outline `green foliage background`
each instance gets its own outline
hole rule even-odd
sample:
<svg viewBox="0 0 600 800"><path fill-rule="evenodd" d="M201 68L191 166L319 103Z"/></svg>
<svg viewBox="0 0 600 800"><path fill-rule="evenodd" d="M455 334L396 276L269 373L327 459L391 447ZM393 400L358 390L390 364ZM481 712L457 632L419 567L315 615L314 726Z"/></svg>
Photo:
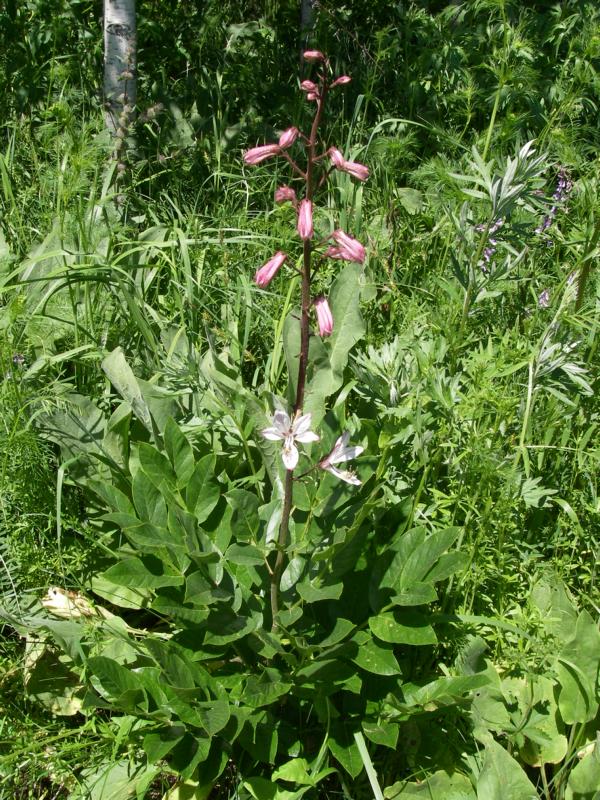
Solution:
<svg viewBox="0 0 600 800"><path fill-rule="evenodd" d="M361 589L391 539L417 527L432 537L449 528L459 531L450 553L461 557L424 610L435 639L401 651L403 691L385 712L403 744L386 748L385 733L362 727L366 742L339 730L327 757L338 771L316 778L323 728L307 729L307 752L294 763L246 748L245 762L230 762L217 790L250 798L337 794L360 798L375 792L369 765L386 797L485 798L597 798L597 751L589 748L597 732L598 656L580 656L597 637L598 471L598 200L600 16L595 2L321 2L306 42L327 52L337 74L350 73L353 82L330 103L328 141L371 167L371 179L364 188L337 176L315 220L325 234L334 218L369 246L368 263L356 284L364 326L363 337L337 368L342 399L328 401L324 440L347 424L368 448L361 464L362 545L351 575ZM262 293L251 284L254 271L275 249L288 247L295 216L289 207L273 208L273 189L288 178L281 164L243 170L240 153L290 125L306 125L306 107L296 83L300 74L299 3L288 0L189 3L182 0L138 1L139 114L118 170L102 123L102 4L85 0L8 0L0 10L0 253L1 485L0 574L7 624L2 642L2 797L101 797L102 780L120 797L136 782L139 797L162 797L183 770L158 759L152 772L137 773L148 753L131 700L87 715L57 716L78 692L81 665L54 629L18 626L51 585L83 593L159 643L167 625L160 609L122 609L93 586L127 551L126 535L100 518L111 507L89 491L94 476L126 489L132 472L80 457L125 434L135 447L158 445L139 405L126 423L111 416L127 396L106 361L124 353L129 387L136 385L153 419L174 417L190 439L197 461L216 451L221 490L243 508L247 491L269 492L273 476L253 436L271 394L286 394L285 319L294 302L283 279ZM497 221L488 187L530 140L542 162L520 184L488 274L479 263L488 240L479 228ZM550 207L561 167L574 185L544 233L535 232ZM339 611L333 599L316 600L315 629ZM99 626L82 636L91 653L113 634ZM44 672L59 681L47 693L35 683ZM339 270L328 266L320 277L325 292ZM443 683L475 676L486 685ZM512 770L514 787L498 781ZM312 548L326 533L317 526Z"/></svg>

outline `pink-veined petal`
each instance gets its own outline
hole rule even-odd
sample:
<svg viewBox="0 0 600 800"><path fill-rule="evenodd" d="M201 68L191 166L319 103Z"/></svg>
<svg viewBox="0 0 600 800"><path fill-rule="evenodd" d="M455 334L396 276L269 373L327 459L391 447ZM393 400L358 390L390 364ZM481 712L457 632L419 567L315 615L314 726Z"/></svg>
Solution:
<svg viewBox="0 0 600 800"><path fill-rule="evenodd" d="M308 431L309 431L311 423L311 413L306 413L308 414L301 415L295 418L292 425L292 433L296 438L300 435Z"/></svg>
<svg viewBox="0 0 600 800"><path fill-rule="evenodd" d="M280 440L285 439L285 435L280 432L277 428L273 427L269 427L261 431L262 436L266 439L270 441L276 441Z"/></svg>
<svg viewBox="0 0 600 800"><path fill-rule="evenodd" d="M294 435L295 440L305 444L314 442L319 441L320 437L315 433L311 431L306 431L306 432Z"/></svg>
<svg viewBox="0 0 600 800"><path fill-rule="evenodd" d="M275 428L284 436L289 435L291 427L291 422L290 418L288 414L285 410L281 409L277 409L273 416L273 423Z"/></svg>
<svg viewBox="0 0 600 800"><path fill-rule="evenodd" d="M329 466L325 469L336 477L350 484L355 485L361 485L361 481L356 475L356 474L349 470L341 470L333 466Z"/></svg>
<svg viewBox="0 0 600 800"><path fill-rule="evenodd" d="M282 460L287 470L293 470L297 465L299 458L299 453L294 443L293 437L287 436L282 451Z"/></svg>

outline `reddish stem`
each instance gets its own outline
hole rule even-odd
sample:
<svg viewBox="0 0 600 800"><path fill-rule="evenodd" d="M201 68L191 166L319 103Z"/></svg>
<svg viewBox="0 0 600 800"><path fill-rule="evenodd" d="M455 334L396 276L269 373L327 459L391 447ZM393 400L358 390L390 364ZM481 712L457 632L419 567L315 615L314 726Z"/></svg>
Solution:
<svg viewBox="0 0 600 800"><path fill-rule="evenodd" d="M299 413L303 408L309 352L310 332L311 276L312 244L310 240L305 240L303 244L303 256L301 298L300 349L294 414ZM293 470L287 470L284 491L284 498L281 521L277 541L277 555L271 578L270 596L271 604L272 626L274 631L277 627L276 617L279 611L279 586L285 561L285 550L289 534L289 524L293 503ZM323 112L324 104L328 88L324 77L322 83L322 90L317 101L317 109L312 124L307 146L307 168L304 174L286 153L284 153L289 162L305 178L305 199L312 201L314 192L314 166L318 159L316 153L317 135Z"/></svg>

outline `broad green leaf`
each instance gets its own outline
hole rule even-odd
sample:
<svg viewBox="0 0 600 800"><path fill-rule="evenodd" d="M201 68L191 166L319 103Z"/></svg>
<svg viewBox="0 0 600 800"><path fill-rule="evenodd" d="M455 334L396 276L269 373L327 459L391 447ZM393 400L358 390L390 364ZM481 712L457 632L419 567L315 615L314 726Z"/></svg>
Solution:
<svg viewBox="0 0 600 800"><path fill-rule="evenodd" d="M561 683L561 690L559 696L559 705L564 722L588 721L594 718L598 709L596 689L600 667L600 634L597 624L586 610L578 616L573 636L562 649L559 656L559 667ZM584 719L576 719L582 712L586 715ZM572 704L578 702L577 710ZM575 700L578 694L580 700Z"/></svg>
<svg viewBox="0 0 600 800"><path fill-rule="evenodd" d="M322 419L324 412L324 401L342 386L344 373L351 348L363 337L365 328L360 311L360 281L363 269L360 265L351 263L346 265L334 281L329 294L329 303L335 323L333 331L327 342L319 342L323 347L311 360L311 374L306 388L304 411L313 413L313 420L316 424Z"/></svg>
<svg viewBox="0 0 600 800"><path fill-rule="evenodd" d="M136 786L148 771L148 769L132 764L127 760L108 763L103 763L99 766L94 766L83 770L80 776L81 788L81 794L78 793L77 797L84 797L88 800L124 800L124 798L132 797Z"/></svg>
<svg viewBox="0 0 600 800"><path fill-rule="evenodd" d="M104 572L101 577L105 577L109 581L114 584L140 589L153 589L166 586L174 586L181 585L184 581L183 576L164 572L163 565L158 559L152 557L142 558L129 558L119 562Z"/></svg>
<svg viewBox="0 0 600 800"><path fill-rule="evenodd" d="M378 724L367 722L362 722L362 728L365 736L375 744L385 746L395 750L397 746L399 731L399 725L383 721Z"/></svg>
<svg viewBox="0 0 600 800"><path fill-rule="evenodd" d="M600 800L600 746L596 744L593 750L584 757L572 770L569 776L565 793L565 800Z"/></svg>
<svg viewBox="0 0 600 800"><path fill-rule="evenodd" d="M210 751L211 739L203 735L187 733L175 746L171 751L169 762L171 767L175 770L185 779L190 778L195 772L197 767L208 758Z"/></svg>
<svg viewBox="0 0 600 800"><path fill-rule="evenodd" d="M213 476L215 463L215 455L209 454L196 463L193 473L190 478L186 490L186 504L189 511L194 514L198 522L202 523L206 520L217 504L220 496L220 488Z"/></svg>
<svg viewBox="0 0 600 800"><path fill-rule="evenodd" d="M245 723L238 740L242 746L254 759L265 764L273 764L276 758L279 742L277 728L271 715L266 710L255 712Z"/></svg>
<svg viewBox="0 0 600 800"><path fill-rule="evenodd" d="M297 585L297 591L305 602L312 603L324 600L335 600L339 598L343 590L343 584L339 583L331 585L321 586L316 586L308 581Z"/></svg>
<svg viewBox="0 0 600 800"><path fill-rule="evenodd" d="M261 676L251 675L247 680L244 688L243 695L244 702L252 708L257 708L263 706L272 704L276 699L288 693L291 687L291 684L281 680L281 676L274 670L268 670Z"/></svg>
<svg viewBox="0 0 600 800"><path fill-rule="evenodd" d="M369 619L369 626L374 635L379 639L385 642L397 644L420 645L430 645L438 643L433 627L427 623L427 617L417 612L388 612Z"/></svg>
<svg viewBox="0 0 600 800"><path fill-rule="evenodd" d="M140 523L133 527L128 527L124 529L125 534L136 546L141 552L154 552L154 550L172 547L173 548L184 549L186 543L180 538L176 538L171 531L171 530L148 523Z"/></svg>
<svg viewBox="0 0 600 800"><path fill-rule="evenodd" d="M445 676L437 679L423 686L416 687L403 686L403 691L405 698L404 706L409 707L415 705L423 707L453 704L459 698L470 692L487 685L490 681L490 677L486 673L466 676Z"/></svg>
<svg viewBox="0 0 600 800"><path fill-rule="evenodd" d="M160 491L142 470L138 469L132 481L132 492L134 504L138 515L141 520L152 523L161 527L166 527L167 523L167 513L165 500Z"/></svg>
<svg viewBox="0 0 600 800"><path fill-rule="evenodd" d="M242 781L244 787L254 800L299 800L311 787L305 786L298 790L294 791L286 790L278 786L277 782L261 777L249 777Z"/></svg>
<svg viewBox="0 0 600 800"><path fill-rule="evenodd" d="M146 443L140 443L138 446L138 455L141 467L145 473L156 487L160 487L164 481L171 486L175 486L176 480L175 473L167 457L153 446Z"/></svg>
<svg viewBox="0 0 600 800"><path fill-rule="evenodd" d="M583 723L592 720L596 715L598 705L595 699L594 687L590 682L586 674L574 663L561 659L556 666L559 685L558 703L562 719L567 724Z"/></svg>
<svg viewBox="0 0 600 800"><path fill-rule="evenodd" d="M360 667L367 671L375 674L387 676L400 674L401 671L392 649L376 644L371 638L359 645L358 652L352 657L352 661Z"/></svg>
<svg viewBox="0 0 600 800"><path fill-rule="evenodd" d="M112 484L101 481L92 481L91 487L104 501L108 507L114 509L119 512L135 516L135 510L131 502L127 496Z"/></svg>
<svg viewBox="0 0 600 800"><path fill-rule="evenodd" d="M177 488L181 490L185 488L193 473L195 468L193 449L191 445L174 420L170 417L165 427L164 436L164 443L167 454L177 476Z"/></svg>
<svg viewBox="0 0 600 800"><path fill-rule="evenodd" d="M122 608L139 609L145 607L149 602L152 595L147 587L142 589L139 585L131 586L127 586L111 581L106 576L106 572L92 577L90 584L93 592L113 604Z"/></svg>
<svg viewBox="0 0 600 800"><path fill-rule="evenodd" d="M296 784L312 786L314 783L308 771L308 762L303 758L293 758L277 769L271 776L271 780L282 780Z"/></svg>
<svg viewBox="0 0 600 800"><path fill-rule="evenodd" d="M550 576L544 576L535 583L531 593L531 601L539 611L541 623L550 634L557 637L560 642L566 643L576 635L577 611L564 586L558 579Z"/></svg>
<svg viewBox="0 0 600 800"><path fill-rule="evenodd" d="M324 648L332 646L343 640L356 627L354 623L342 618L336 619L334 627L330 634L321 641L317 646L320 648Z"/></svg>
<svg viewBox="0 0 600 800"><path fill-rule="evenodd" d="M251 617L238 616L231 610L222 608L216 611L211 611L206 623L206 627L205 644L226 644L237 640L247 635L256 629L259 625L259 621Z"/></svg>
<svg viewBox="0 0 600 800"><path fill-rule="evenodd" d="M264 555L259 548L252 545L242 544L232 544L227 550L225 554L225 559L239 565L249 565L260 566L264 565L265 561Z"/></svg>
<svg viewBox="0 0 600 800"><path fill-rule="evenodd" d="M432 775L426 776L419 783L400 781L385 789L384 796L387 800L410 800L418 798L422 800L476 800L476 796L471 782L467 776L457 772L450 774L439 770Z"/></svg>
<svg viewBox="0 0 600 800"><path fill-rule="evenodd" d="M486 744L483 765L477 781L477 800L539 800L539 796L534 787L519 764L502 746L498 744L490 737Z"/></svg>
<svg viewBox="0 0 600 800"><path fill-rule="evenodd" d="M102 363L102 368L116 390L123 399L127 401L132 408L135 415L150 432L152 432L152 422L149 407L144 398L139 384L120 347L118 347L105 357Z"/></svg>
<svg viewBox="0 0 600 800"><path fill-rule="evenodd" d="M138 697L137 703L145 697L142 685L134 672L122 666L112 659L100 656L88 658L87 667L91 674L91 680L96 689L107 698L116 702L125 694L129 693Z"/></svg>
<svg viewBox="0 0 600 800"><path fill-rule="evenodd" d="M209 613L207 609L190 607L177 602L167 597L158 596L151 602L151 608L164 617L169 618L181 624L198 625L207 619Z"/></svg>
<svg viewBox="0 0 600 800"><path fill-rule="evenodd" d="M330 727L330 734L327 743L328 748L335 758L353 779L359 775L363 768L363 764L358 747L353 736L353 731L340 720L334 720Z"/></svg>
<svg viewBox="0 0 600 800"><path fill-rule="evenodd" d="M227 492L226 499L233 512L231 520L231 528L235 537L239 540L257 539L260 521L258 513L259 503L258 497L254 493L241 489L234 489Z"/></svg>
<svg viewBox="0 0 600 800"><path fill-rule="evenodd" d="M155 731L146 735L143 741L143 748L147 755L148 759L152 764L161 761L185 735L186 730L184 726L178 723L162 727Z"/></svg>

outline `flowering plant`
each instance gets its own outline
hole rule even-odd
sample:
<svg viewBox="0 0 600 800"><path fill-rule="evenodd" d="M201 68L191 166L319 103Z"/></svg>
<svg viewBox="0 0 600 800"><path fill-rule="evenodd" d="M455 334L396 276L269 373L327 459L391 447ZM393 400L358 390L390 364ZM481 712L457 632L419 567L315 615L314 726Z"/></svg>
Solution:
<svg viewBox="0 0 600 800"><path fill-rule="evenodd" d="M311 413L303 413L309 357L311 329L310 312L314 309L319 337L329 337L334 331L335 319L326 296L312 297L312 285L315 273L313 259L315 255L363 265L366 255L365 247L350 234L341 229L334 230L321 241L314 244L314 198L318 190L323 188L332 169L341 170L361 182L368 180L369 170L365 165L345 159L341 151L334 147L319 149L319 131L329 91L350 82L350 76L332 77L329 61L321 51L306 51L304 60L318 64L316 80L303 80L301 86L307 100L316 104L309 134L305 135L294 125L282 133L277 144L268 144L251 148L244 153L244 163L254 166L272 157L281 156L287 160L292 170L292 179L303 184L303 197L298 201L298 193L288 185L279 187L275 193L275 202L292 202L297 212L297 232L302 244L300 345L296 368L297 376L292 423L287 412L279 410L275 412L272 425L261 432L268 441L283 441L282 459L286 469L282 514L277 542L278 552L272 573L271 594L273 626L277 625L279 586L284 565L283 551L287 544L291 512L293 505L294 471L298 464L299 454L295 442L306 443L318 441L318 436L310 431ZM337 469L334 463L357 456L363 451L362 447L347 448L349 434L345 432L330 454L314 464L348 483L360 486L360 481L354 473ZM289 257L280 250L256 272L255 281L260 288L265 288ZM296 143L303 144L305 151L305 164L301 166L287 151ZM327 244L333 239L334 245Z"/></svg>
<svg viewBox="0 0 600 800"><path fill-rule="evenodd" d="M288 245L271 255L253 276L259 293L289 274L299 285L299 309L293 307L280 328L289 384L286 399L245 385L230 353L209 345L195 365L203 386L175 394L136 377L119 347L105 357L101 365L114 390L110 417L89 402L69 432L65 463L76 466L77 481L93 496L89 514L112 561L91 583L91 591L123 616L93 604L82 594L57 604L60 588L39 603L41 615L28 619L28 628L65 646L77 707L109 709L124 716L134 752L145 754L144 777L165 766L204 798L226 769L245 797L281 800L307 792L337 772L356 778L368 761L368 748L394 748L408 716L422 713L429 688L402 690L410 651L437 643L433 625L423 608L437 599L435 584L452 574L462 563L460 554L446 552L459 536L459 528L411 528L395 499L386 505L386 472L394 439L381 435L371 420L349 424L346 407L353 384L347 381L348 355L365 330L359 307L360 281L367 250L354 234L333 224L325 231L318 203L333 169L344 174L343 180L366 180L369 170L318 139L328 92L349 83L349 76L333 77L321 51L307 51L305 61L316 74L300 84L314 112L308 135L290 125L274 143L250 148L243 158L251 166L283 157L292 172L288 183L275 191L275 202L292 204L297 224ZM469 679L444 691L445 705L470 687ZM370 455L381 449L377 463L349 465L362 455L367 439ZM335 276L330 286L318 270L328 258ZM72 430L86 430L85 413L93 434L82 437L78 452ZM195 417L180 399L181 393L193 396ZM361 431L363 444L351 443L350 428ZM297 284L289 285L290 305Z"/></svg>

